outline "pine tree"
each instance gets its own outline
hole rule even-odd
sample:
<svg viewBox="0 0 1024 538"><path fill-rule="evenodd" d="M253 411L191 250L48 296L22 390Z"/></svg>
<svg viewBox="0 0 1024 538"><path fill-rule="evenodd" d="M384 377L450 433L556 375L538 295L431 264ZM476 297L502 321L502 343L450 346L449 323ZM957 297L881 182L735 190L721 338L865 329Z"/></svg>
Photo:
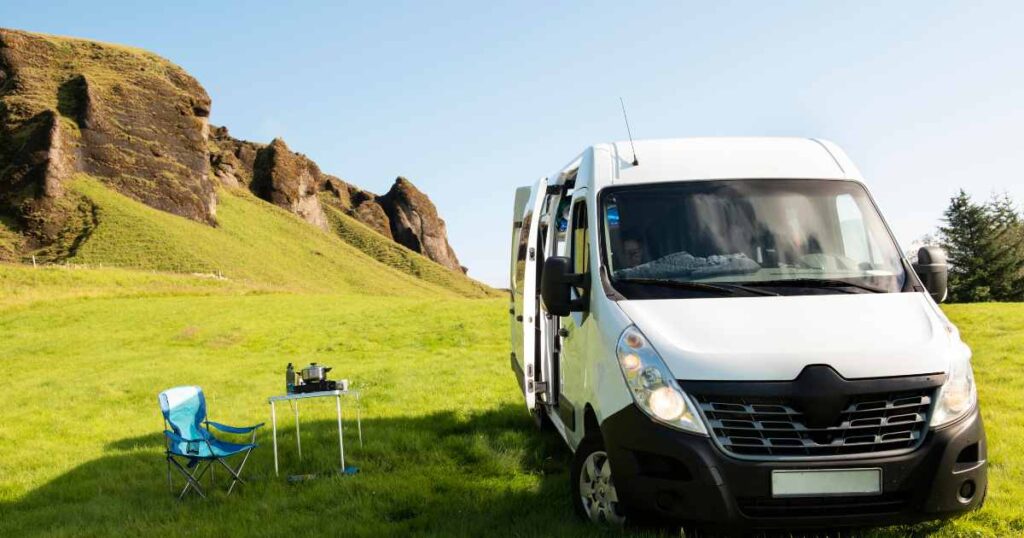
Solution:
<svg viewBox="0 0 1024 538"><path fill-rule="evenodd" d="M962 189L951 201L944 214L945 225L939 229L939 244L946 250L950 266L949 273L949 300L955 302L1007 301L1024 301L1024 221L1013 201L1005 194L994 197L987 205L974 203Z"/></svg>
<svg viewBox="0 0 1024 538"><path fill-rule="evenodd" d="M949 293L948 297L951 302L978 302L991 300L990 277L988 262L992 257L994 249L990 216L984 206L974 203L966 192L961 191L951 199L949 207L944 212L945 226L939 227L940 243L947 254L949 265Z"/></svg>
<svg viewBox="0 0 1024 538"><path fill-rule="evenodd" d="M995 256L990 262L990 272L992 299L999 301L1024 301L1024 221L1018 211L1015 202L1006 194L994 196L987 206L992 228L993 239L996 249Z"/></svg>

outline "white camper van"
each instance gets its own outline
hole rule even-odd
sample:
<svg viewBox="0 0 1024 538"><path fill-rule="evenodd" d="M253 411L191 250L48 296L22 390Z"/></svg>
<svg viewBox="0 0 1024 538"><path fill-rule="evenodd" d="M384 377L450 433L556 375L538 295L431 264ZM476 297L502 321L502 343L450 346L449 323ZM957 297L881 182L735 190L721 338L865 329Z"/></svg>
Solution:
<svg viewBox="0 0 1024 538"><path fill-rule="evenodd" d="M801 527L887 524L941 518L980 507L987 491L986 443L967 346L936 304L946 295L946 264L941 250L924 247L913 266L903 255L850 159L832 143L811 139L767 138L697 138L641 141L593 145L552 176L516 191L511 260L511 364L528 408L539 425L555 429L573 451L572 491L577 512L595 521L666 520L742 528Z"/></svg>

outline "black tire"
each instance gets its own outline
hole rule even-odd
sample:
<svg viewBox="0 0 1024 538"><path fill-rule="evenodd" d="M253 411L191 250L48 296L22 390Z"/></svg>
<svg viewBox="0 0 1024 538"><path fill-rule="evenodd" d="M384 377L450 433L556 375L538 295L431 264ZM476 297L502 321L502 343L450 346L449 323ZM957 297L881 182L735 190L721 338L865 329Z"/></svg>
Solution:
<svg viewBox="0 0 1024 538"><path fill-rule="evenodd" d="M610 467L599 431L583 440L574 454L570 475L573 507L576 514L584 520L616 526L622 526L625 522L624 507L619 503L610 474ZM590 484L585 496L583 488L584 481Z"/></svg>

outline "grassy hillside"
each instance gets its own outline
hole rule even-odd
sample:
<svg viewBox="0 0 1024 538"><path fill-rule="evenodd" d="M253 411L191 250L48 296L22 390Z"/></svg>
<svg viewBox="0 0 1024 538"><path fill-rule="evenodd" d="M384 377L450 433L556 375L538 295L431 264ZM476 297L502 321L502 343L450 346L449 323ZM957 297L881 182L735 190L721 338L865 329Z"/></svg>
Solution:
<svg viewBox="0 0 1024 538"><path fill-rule="evenodd" d="M30 269L0 265L0 282L35 291L34 300L0 307L0 356L9 375L0 377L0 536L141 535L289 535L302 520L307 535L394 536L622 536L575 520L569 502L568 455L555 437L537 435L523 407L507 361L507 317L502 299L420 298L290 293L262 294L237 282L118 270ZM346 455L362 471L355 477L321 479L294 485L274 476L269 429L246 467L251 483L236 495L176 503L167 492L156 392L173 384L196 383L206 388L212 418L239 425L269 420L265 397L282 392L284 364L288 362L325 362L363 391L365 447L355 442L354 422L346 422ZM990 446L990 493L984 510L949 522L871 531L866 536L1012 536L1024 529L1024 429L1024 304L1008 305L959 305L946 308L975 352L975 364ZM281 460L284 474L328 470L336 463L336 429L331 402L306 402L302 408L304 461L298 462L290 421L280 420ZM76 288L93 289L93 296L76 298L60 294ZM43 367L55 367L56 376L34 375ZM180 284L183 296L166 290Z"/></svg>
<svg viewBox="0 0 1024 538"><path fill-rule="evenodd" d="M345 241L382 263L412 276L448 289L456 290L466 296L495 295L495 290L462 274L458 274L407 248L383 236L362 223L352 218L330 205L324 204L324 209L333 230Z"/></svg>
<svg viewBox="0 0 1024 538"><path fill-rule="evenodd" d="M274 288L264 284L237 281L208 275L192 275L150 271L143 271L108 267L102 268L87 268L80 266L42 266L36 269L29 265L0 262L0 309L28 306L38 302L78 298L209 295L226 294L258 294L275 292Z"/></svg>
<svg viewBox="0 0 1024 538"><path fill-rule="evenodd" d="M382 264L346 242L309 225L286 211L258 199L246 191L220 191L216 228L208 226L153 209L115 192L94 180L80 175L73 185L74 190L95 205L95 222L89 235L68 261L78 264L104 265L165 271L222 275L228 278L287 289L323 292L344 292L419 297L443 295L484 296L489 292L486 287L469 285L470 279L429 282Z"/></svg>
<svg viewBox="0 0 1024 538"><path fill-rule="evenodd" d="M22 238L15 230L13 219L0 215L0 261L14 261L19 257L19 253L21 249Z"/></svg>

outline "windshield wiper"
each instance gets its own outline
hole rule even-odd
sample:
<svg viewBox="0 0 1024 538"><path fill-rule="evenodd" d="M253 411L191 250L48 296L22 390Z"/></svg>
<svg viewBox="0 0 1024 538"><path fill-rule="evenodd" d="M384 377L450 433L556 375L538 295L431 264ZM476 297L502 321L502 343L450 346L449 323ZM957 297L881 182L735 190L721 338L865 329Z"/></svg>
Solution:
<svg viewBox="0 0 1024 538"><path fill-rule="evenodd" d="M746 282L745 284L749 286L768 287L793 287L816 288L835 288L847 293L857 293L850 290L841 290L843 288L855 288L874 293L888 293L888 290L862 284L836 279L798 278L794 279L786 279Z"/></svg>
<svg viewBox="0 0 1024 538"><path fill-rule="evenodd" d="M714 284L690 281L684 281L668 279L644 278L620 278L613 281L618 282L635 284L654 285L700 291L709 291L721 294L728 294L733 295L740 292L757 295L776 296L780 295L771 291L753 289L743 285L718 283Z"/></svg>

